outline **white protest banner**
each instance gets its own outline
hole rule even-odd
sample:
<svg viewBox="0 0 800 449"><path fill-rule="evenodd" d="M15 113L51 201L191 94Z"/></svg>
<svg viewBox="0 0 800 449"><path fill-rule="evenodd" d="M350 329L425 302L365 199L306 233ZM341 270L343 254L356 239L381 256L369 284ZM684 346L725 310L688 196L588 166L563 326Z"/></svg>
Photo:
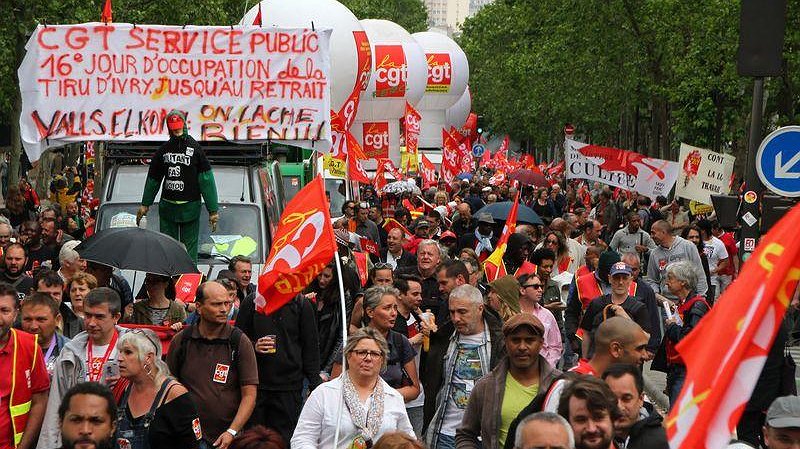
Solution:
<svg viewBox="0 0 800 449"><path fill-rule="evenodd" d="M679 162L681 168L676 185L676 196L693 200L708 205L712 204L711 195L729 194L731 177L733 173L735 157L681 143Z"/></svg>
<svg viewBox="0 0 800 449"><path fill-rule="evenodd" d="M44 149L76 141L99 140L160 141L169 137L163 119L171 109L187 112L189 133L198 141L233 141L270 140L306 144L321 140L325 147L330 147L330 30L286 29L251 26L216 27L206 26L161 26L122 24L87 23L78 25L38 26L25 47L27 52L18 72L23 102L20 123L23 143L30 159L35 161Z"/></svg>
<svg viewBox="0 0 800 449"><path fill-rule="evenodd" d="M651 198L661 195L665 196L669 193L676 181L679 167L676 162L647 157L634 152L620 149L588 144L566 138L565 145L566 179L583 179L600 182L611 186L637 192Z"/></svg>

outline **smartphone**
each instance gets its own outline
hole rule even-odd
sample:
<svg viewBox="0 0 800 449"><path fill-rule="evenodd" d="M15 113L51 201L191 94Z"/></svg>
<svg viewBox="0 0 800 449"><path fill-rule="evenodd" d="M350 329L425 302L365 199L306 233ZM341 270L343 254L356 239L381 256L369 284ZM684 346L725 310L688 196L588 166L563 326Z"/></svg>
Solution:
<svg viewBox="0 0 800 449"><path fill-rule="evenodd" d="M117 360L108 360L104 366L104 376L106 379L111 378L117 378L120 374L119 364Z"/></svg>

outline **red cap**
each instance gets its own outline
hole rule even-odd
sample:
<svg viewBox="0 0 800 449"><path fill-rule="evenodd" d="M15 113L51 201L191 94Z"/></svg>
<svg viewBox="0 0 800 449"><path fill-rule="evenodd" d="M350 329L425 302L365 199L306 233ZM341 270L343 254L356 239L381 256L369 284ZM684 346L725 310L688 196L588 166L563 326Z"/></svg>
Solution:
<svg viewBox="0 0 800 449"><path fill-rule="evenodd" d="M184 129L184 121L180 115L174 114L167 117L167 128L172 131L173 130Z"/></svg>

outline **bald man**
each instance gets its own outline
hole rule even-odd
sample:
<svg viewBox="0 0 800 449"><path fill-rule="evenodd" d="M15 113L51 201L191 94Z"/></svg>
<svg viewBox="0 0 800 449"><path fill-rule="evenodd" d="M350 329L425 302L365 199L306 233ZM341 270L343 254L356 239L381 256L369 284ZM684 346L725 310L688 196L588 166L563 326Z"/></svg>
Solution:
<svg viewBox="0 0 800 449"><path fill-rule="evenodd" d="M399 228L392 228L387 234L387 243L386 248L380 250L380 261L388 264L394 269L401 267L414 267L417 263L416 256L403 249L403 245L406 243L403 231Z"/></svg>

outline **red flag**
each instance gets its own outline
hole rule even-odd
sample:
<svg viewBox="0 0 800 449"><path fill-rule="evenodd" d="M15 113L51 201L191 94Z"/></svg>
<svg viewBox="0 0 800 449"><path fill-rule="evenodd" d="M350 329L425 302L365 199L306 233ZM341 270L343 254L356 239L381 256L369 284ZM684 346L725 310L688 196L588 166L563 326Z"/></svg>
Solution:
<svg viewBox="0 0 800 449"><path fill-rule="evenodd" d="M363 152L357 140L350 131L346 131L347 146L347 157L348 173L350 180L356 181L363 184L371 184L371 181L368 176L366 171L360 161L363 157Z"/></svg>
<svg viewBox="0 0 800 449"><path fill-rule="evenodd" d="M101 22L108 23L109 23L113 22L112 17L112 7L111 0L105 0L104 6L101 15Z"/></svg>
<svg viewBox="0 0 800 449"><path fill-rule="evenodd" d="M368 274L367 253L361 252L353 251L353 258L355 263L362 287L365 287L368 281Z"/></svg>
<svg viewBox="0 0 800 449"><path fill-rule="evenodd" d="M404 226L399 222L393 218L386 218L384 221L383 227L388 233L393 229L398 228L402 231L405 239L408 240L412 238L413 234Z"/></svg>
<svg viewBox="0 0 800 449"><path fill-rule="evenodd" d="M472 111L468 116L463 127L464 129L468 131L467 134L468 138L472 141L474 141L478 138L477 129L478 115Z"/></svg>
<svg viewBox="0 0 800 449"><path fill-rule="evenodd" d="M431 186L436 185L437 179L436 169L434 165L427 157L423 152L421 159L420 169L423 180L424 188L427 188Z"/></svg>
<svg viewBox="0 0 800 449"><path fill-rule="evenodd" d="M386 179L385 172L385 165L381 163L378 163L374 177L373 182L376 191L381 192L388 183Z"/></svg>
<svg viewBox="0 0 800 449"><path fill-rule="evenodd" d="M460 157L459 156L459 146L457 142L449 132L445 128L442 131L443 140L442 157L441 170L442 178L449 184L455 177L458 174Z"/></svg>
<svg viewBox="0 0 800 449"><path fill-rule="evenodd" d="M361 248L368 253L372 254L378 257L380 257L378 244L368 238L362 237L360 241Z"/></svg>
<svg viewBox="0 0 800 449"><path fill-rule="evenodd" d="M687 336L676 347L688 367L684 386L666 422L670 447L676 449L720 449L726 446L759 377L772 344L800 278L800 239L796 239L797 225L800 220L800 206L795 206L768 233L745 264L738 279L725 291L711 310ZM712 342L725 342L722 346Z"/></svg>
<svg viewBox="0 0 800 449"><path fill-rule="evenodd" d="M260 26L262 26L262 13L261 4L260 0L259 0L258 7L258 11L253 23L253 25Z"/></svg>
<svg viewBox="0 0 800 449"><path fill-rule="evenodd" d="M488 282L491 282L507 274L506 268L503 259L506 249L508 240L511 234L515 232L520 193L517 192L514 202L510 210L505 223L502 234L497 244L495 249L489 257L484 262L484 267Z"/></svg>
<svg viewBox="0 0 800 449"><path fill-rule="evenodd" d="M303 290L332 259L337 249L322 177L318 176L297 193L287 205L283 213L273 240L273 245L261 274L258 279L258 293L256 300L256 309L259 313L269 314L279 309Z"/></svg>
<svg viewBox="0 0 800 449"><path fill-rule="evenodd" d="M175 291L176 299L180 300L185 303L190 303L195 301L196 291L202 280L202 274L198 273L190 273L188 274L182 274L175 283Z"/></svg>
<svg viewBox="0 0 800 449"><path fill-rule="evenodd" d="M410 103L406 102L406 107L404 121L404 123L406 150L409 154L413 154L415 158L418 151L418 144L420 129L421 116L419 113Z"/></svg>
<svg viewBox="0 0 800 449"><path fill-rule="evenodd" d="M505 160L507 160L508 157L507 152L509 145L509 137L510 136L506 135L499 148L495 154L495 157Z"/></svg>
<svg viewBox="0 0 800 449"><path fill-rule="evenodd" d="M482 166L487 166L490 164L491 158L491 152L487 149L485 149L479 163Z"/></svg>
<svg viewBox="0 0 800 449"><path fill-rule="evenodd" d="M378 166L383 166L383 171L390 173L394 177L396 181L404 179L403 174L394 166L393 162L389 159L378 159Z"/></svg>

